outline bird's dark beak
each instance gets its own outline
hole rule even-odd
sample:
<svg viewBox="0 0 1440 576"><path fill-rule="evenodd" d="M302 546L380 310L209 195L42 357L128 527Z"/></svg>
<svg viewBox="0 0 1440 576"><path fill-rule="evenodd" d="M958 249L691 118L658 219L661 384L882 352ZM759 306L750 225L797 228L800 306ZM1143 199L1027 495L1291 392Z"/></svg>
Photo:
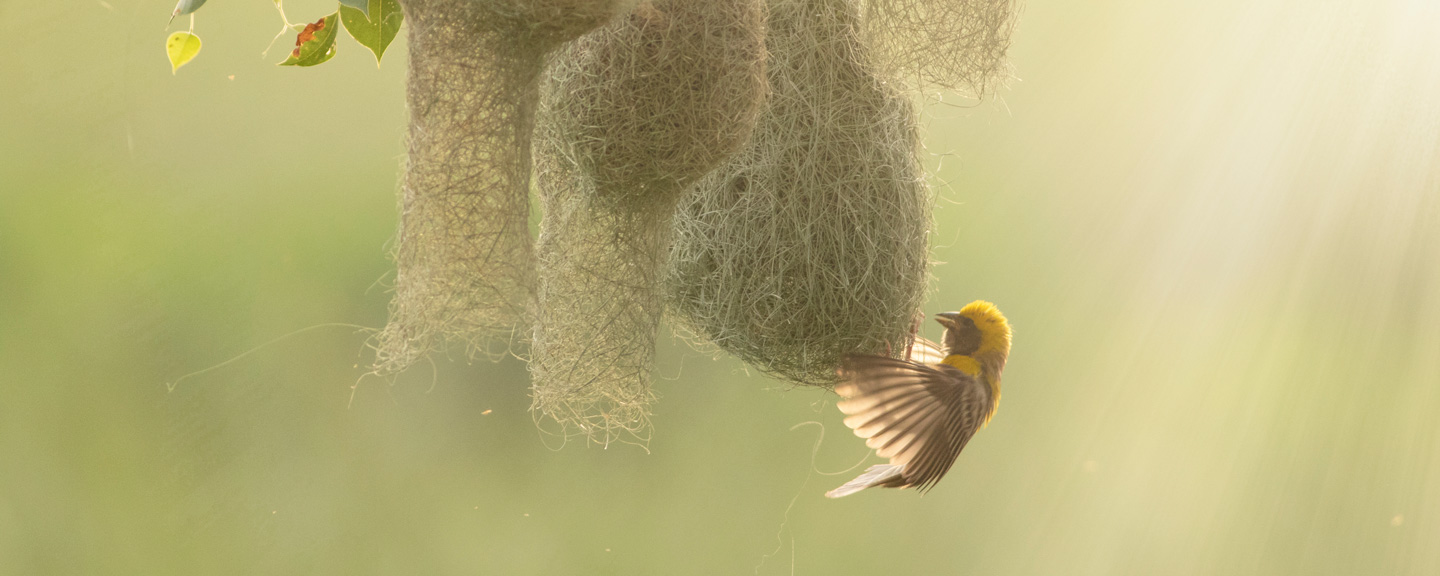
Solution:
<svg viewBox="0 0 1440 576"><path fill-rule="evenodd" d="M943 326L947 328L956 328L959 322L960 316L958 312L945 312L936 315L936 320Z"/></svg>

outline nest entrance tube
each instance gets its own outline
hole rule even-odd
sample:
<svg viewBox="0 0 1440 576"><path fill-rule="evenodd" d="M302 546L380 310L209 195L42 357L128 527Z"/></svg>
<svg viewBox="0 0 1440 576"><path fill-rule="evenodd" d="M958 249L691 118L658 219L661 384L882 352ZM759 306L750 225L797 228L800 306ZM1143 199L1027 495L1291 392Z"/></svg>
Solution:
<svg viewBox="0 0 1440 576"><path fill-rule="evenodd" d="M446 341L464 344L470 354L497 356L508 351L531 317L534 297L534 250L528 227L531 146L540 77L549 52L610 20L625 4L618 0L407 0L402 4L409 29L409 69L407 99L410 115L407 162L402 180L401 219L395 255L397 270L388 326L378 335L375 369L381 373L397 373Z"/></svg>
<svg viewBox="0 0 1440 576"><path fill-rule="evenodd" d="M573 44L557 57L546 87L539 134L537 173L544 212L538 249L539 271L538 307L530 369L534 378L533 409L556 422L564 435L580 435L602 444L628 437L644 442L652 396L650 385L656 334L665 303L663 281L670 250L674 212L685 188L739 151L751 134L766 92L763 5L761 0L662 0L640 3L634 11Z"/></svg>
<svg viewBox="0 0 1440 576"><path fill-rule="evenodd" d="M748 145L735 158L700 181L679 209L669 298L679 320L695 332L765 372L802 384L832 385L842 355L852 352L885 353L887 346L903 350L911 320L921 304L926 287L931 198L917 157L919 146L914 107L878 71L864 41L859 5L853 0L773 0L769 3L768 72L772 95Z"/></svg>

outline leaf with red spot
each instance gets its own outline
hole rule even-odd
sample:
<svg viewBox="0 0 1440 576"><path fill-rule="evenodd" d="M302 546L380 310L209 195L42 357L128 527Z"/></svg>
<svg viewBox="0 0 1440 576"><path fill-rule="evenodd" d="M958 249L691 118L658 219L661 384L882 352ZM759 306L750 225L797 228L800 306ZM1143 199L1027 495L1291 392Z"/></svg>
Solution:
<svg viewBox="0 0 1440 576"><path fill-rule="evenodd" d="M339 12L327 16L305 26L297 35L295 47L288 58L278 65L285 66L313 66L326 62L334 56L336 35L339 27Z"/></svg>

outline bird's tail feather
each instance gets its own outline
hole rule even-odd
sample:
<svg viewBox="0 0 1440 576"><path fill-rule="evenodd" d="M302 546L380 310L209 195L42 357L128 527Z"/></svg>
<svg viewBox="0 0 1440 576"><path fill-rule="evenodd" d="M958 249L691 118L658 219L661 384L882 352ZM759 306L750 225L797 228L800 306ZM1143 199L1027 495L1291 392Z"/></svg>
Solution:
<svg viewBox="0 0 1440 576"><path fill-rule="evenodd" d="M890 484L901 478L903 471L903 465L880 464L872 466L859 476L843 485L826 493L826 497L833 498L843 497L873 486Z"/></svg>

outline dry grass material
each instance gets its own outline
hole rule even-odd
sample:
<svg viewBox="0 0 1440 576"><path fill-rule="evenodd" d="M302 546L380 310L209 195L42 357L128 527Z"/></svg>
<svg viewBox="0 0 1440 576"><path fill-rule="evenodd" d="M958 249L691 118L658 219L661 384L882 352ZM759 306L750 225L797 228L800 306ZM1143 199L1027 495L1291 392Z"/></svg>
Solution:
<svg viewBox="0 0 1440 576"><path fill-rule="evenodd" d="M401 218L395 257L398 267L388 326L377 336L376 372L397 373L446 341L465 344L469 353L497 356L508 351L529 322L534 296L534 253L528 223L532 136L541 75L547 56L563 44L602 25L627 8L627 0L407 0L402 3L409 32L409 71L407 99L411 117L408 134L408 159L402 181Z"/></svg>
<svg viewBox="0 0 1440 576"><path fill-rule="evenodd" d="M769 4L769 102L747 147L727 164L702 180L682 203L677 219L669 297L680 324L761 370L800 384L833 385L841 356L850 352L883 353L903 349L912 316L921 304L927 284L927 245L931 200L917 157L918 143L914 108L885 81L866 45L858 4L853 0L772 0Z"/></svg>
<svg viewBox="0 0 1440 576"><path fill-rule="evenodd" d="M683 190L733 155L749 138L766 95L763 3L759 0L664 0L641 3L632 13L571 45L558 57L545 91L537 166L544 211L539 244L539 302L532 353L533 409L557 422L565 435L583 435L598 443L645 438L652 394L650 384L657 327L664 308L664 280L674 212Z"/></svg>
<svg viewBox="0 0 1440 576"><path fill-rule="evenodd" d="M1004 85L1010 75L1006 57L1018 13L1016 0L864 0L864 34L866 43L873 49L878 67L893 73L895 78L912 87L924 88L937 87L978 99Z"/></svg>

